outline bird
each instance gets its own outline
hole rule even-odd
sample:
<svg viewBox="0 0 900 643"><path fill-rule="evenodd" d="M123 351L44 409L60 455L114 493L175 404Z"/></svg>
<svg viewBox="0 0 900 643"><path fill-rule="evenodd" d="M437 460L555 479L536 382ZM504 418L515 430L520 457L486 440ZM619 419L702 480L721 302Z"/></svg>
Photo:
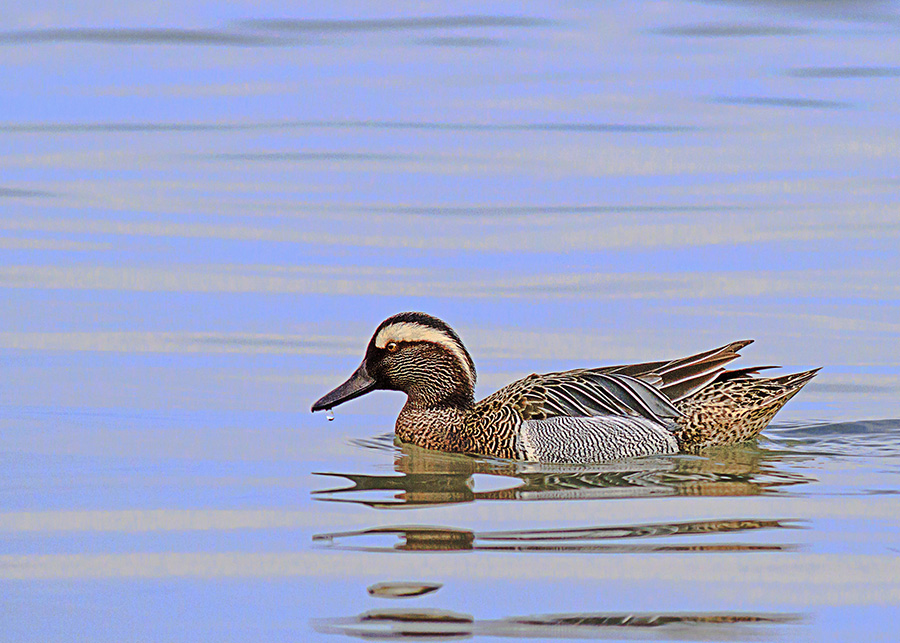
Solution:
<svg viewBox="0 0 900 643"><path fill-rule="evenodd" d="M761 377L758 372L775 366L759 366L728 370L723 368L754 340L742 340L679 359L528 375L475 402L476 371L474 361L457 333L446 322L422 312L404 312L388 317L378 326L368 344L363 361L349 379L311 405L313 412L330 409L375 390L402 390L408 397L396 420L395 433L401 441L429 449L514 460L580 464L651 455L697 453L709 447L752 440L765 428L780 408L819 372L820 368L774 377Z"/></svg>

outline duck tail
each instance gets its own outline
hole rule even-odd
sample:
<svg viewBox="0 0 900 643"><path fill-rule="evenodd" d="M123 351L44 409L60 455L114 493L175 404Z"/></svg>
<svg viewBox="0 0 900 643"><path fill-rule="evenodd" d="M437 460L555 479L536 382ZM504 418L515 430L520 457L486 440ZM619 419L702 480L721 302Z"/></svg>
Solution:
<svg viewBox="0 0 900 643"><path fill-rule="evenodd" d="M753 439L766 427L779 410L817 374L820 368L771 378L753 377L760 367L724 372L710 384L688 397L675 403L684 416L677 420L675 435L682 451L692 453L710 446L730 444Z"/></svg>

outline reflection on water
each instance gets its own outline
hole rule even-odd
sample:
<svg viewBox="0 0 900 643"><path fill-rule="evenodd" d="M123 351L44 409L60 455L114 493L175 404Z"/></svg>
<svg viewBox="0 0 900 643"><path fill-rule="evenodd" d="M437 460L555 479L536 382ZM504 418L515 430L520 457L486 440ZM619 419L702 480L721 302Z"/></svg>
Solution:
<svg viewBox="0 0 900 643"><path fill-rule="evenodd" d="M529 463L487 459L437 452L398 442L394 458L394 470L401 475L338 473L319 473L347 480L352 485L313 491L318 500L358 503L376 508L472 502L478 500L573 500L667 496L747 496L778 492L786 487L813 482L808 475L785 470L780 464L785 454L748 444L709 451L702 456L669 456L649 457L583 466ZM370 448L389 448L386 437L357 443ZM480 490L478 474L491 477L491 488Z"/></svg>
<svg viewBox="0 0 900 643"><path fill-rule="evenodd" d="M786 544L677 542L645 544L624 543L606 544L598 541L679 536L704 536L767 529L791 529L799 526L789 521L746 519L742 520L718 520L562 529L497 531L475 532L462 529L420 526L375 528L357 531L315 535L314 540L331 548L338 549L374 552L401 551L463 551L585 553L646 553L777 552L795 550L797 546ZM391 543L383 544L387 536Z"/></svg>
<svg viewBox="0 0 900 643"><path fill-rule="evenodd" d="M790 631L780 631L786 626L801 623L802 615L786 613L641 613L630 614L608 613L542 614L494 619L478 619L469 614L424 608L420 609L381 609L368 611L353 617L314 619L311 626L319 632L369 639L430 638L457 638L481 636L552 639L588 638L645 639L712 640L732 641L785 636Z"/></svg>

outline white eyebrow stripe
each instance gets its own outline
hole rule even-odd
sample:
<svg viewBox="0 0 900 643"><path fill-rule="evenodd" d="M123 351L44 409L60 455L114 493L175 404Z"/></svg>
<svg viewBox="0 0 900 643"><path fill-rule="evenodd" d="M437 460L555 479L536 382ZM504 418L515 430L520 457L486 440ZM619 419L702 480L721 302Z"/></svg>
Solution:
<svg viewBox="0 0 900 643"><path fill-rule="evenodd" d="M467 355L459 343L448 334L441 330L425 325L412 322L396 322L384 327L375 336L375 347L382 349L390 342L416 342L425 341L440 345L455 355L466 373L470 381L474 384L475 379L472 372Z"/></svg>

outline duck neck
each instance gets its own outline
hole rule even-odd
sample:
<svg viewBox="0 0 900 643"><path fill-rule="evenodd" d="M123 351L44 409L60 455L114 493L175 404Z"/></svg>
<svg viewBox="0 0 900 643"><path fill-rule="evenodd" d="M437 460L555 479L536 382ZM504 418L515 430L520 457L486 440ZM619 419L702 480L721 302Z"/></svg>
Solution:
<svg viewBox="0 0 900 643"><path fill-rule="evenodd" d="M403 381L397 382L398 388L407 393L407 402L397 419L396 432L401 440L429 448L450 451L464 451L466 416L475 408L474 391L474 371L470 368L464 368L456 356L445 353L439 353L431 356L427 370L416 372L410 369Z"/></svg>
<svg viewBox="0 0 900 643"><path fill-rule="evenodd" d="M397 436L404 442L409 442L425 448L447 451L464 451L469 449L463 448L465 419L471 409L456 405L420 406L410 399L398 415L395 428Z"/></svg>
<svg viewBox="0 0 900 643"><path fill-rule="evenodd" d="M474 396L471 387L461 385L454 388L441 390L435 387L425 387L408 391L408 400L397 418L396 433L400 439L427 448L452 451L461 450L466 417L474 406Z"/></svg>
<svg viewBox="0 0 900 643"><path fill-rule="evenodd" d="M474 394L470 387L461 385L453 389L445 390L426 388L407 391L408 398L403 410L417 411L421 412L430 410L441 411L448 409L453 409L464 413L474 407Z"/></svg>

